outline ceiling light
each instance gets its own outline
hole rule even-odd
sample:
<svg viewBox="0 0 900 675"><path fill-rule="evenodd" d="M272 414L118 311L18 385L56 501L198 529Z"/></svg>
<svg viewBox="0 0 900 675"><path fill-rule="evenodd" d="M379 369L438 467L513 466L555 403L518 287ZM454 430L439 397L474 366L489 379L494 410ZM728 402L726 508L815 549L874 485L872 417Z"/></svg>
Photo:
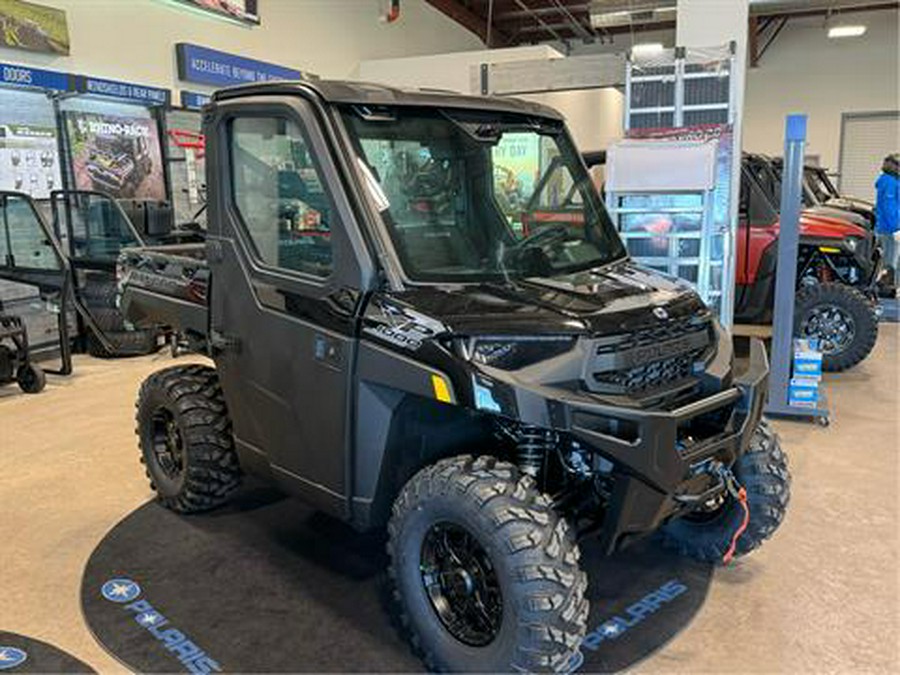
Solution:
<svg viewBox="0 0 900 675"><path fill-rule="evenodd" d="M836 25L838 26L833 26L828 29L828 37L833 38L856 37L861 36L866 33L867 27L864 25Z"/></svg>
<svg viewBox="0 0 900 675"><path fill-rule="evenodd" d="M662 43L641 43L633 46L631 51L633 56L650 56L659 54L664 51L664 47Z"/></svg>

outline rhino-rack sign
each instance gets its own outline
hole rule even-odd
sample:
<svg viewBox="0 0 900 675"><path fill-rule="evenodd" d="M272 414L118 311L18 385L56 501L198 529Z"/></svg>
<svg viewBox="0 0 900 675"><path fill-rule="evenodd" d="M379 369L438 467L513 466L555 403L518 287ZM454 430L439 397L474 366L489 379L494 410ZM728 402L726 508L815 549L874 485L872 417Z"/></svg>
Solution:
<svg viewBox="0 0 900 675"><path fill-rule="evenodd" d="M221 86L278 80L291 80L304 79L309 77L301 71L270 63L247 58L188 43L179 43L175 46L179 80L214 86Z"/></svg>
<svg viewBox="0 0 900 675"><path fill-rule="evenodd" d="M158 88L118 81L95 78L83 76L77 76L76 81L76 90L82 93L109 97L126 100L151 106L162 105L169 105L171 98L171 92L167 89Z"/></svg>
<svg viewBox="0 0 900 675"><path fill-rule="evenodd" d="M70 74L56 71L38 69L20 65L0 63L0 84L8 86L60 91L70 91L74 89L74 80Z"/></svg>
<svg viewBox="0 0 900 675"><path fill-rule="evenodd" d="M210 102L211 98L210 95L192 91L182 90L180 93L181 106L188 110L201 110L203 106Z"/></svg>

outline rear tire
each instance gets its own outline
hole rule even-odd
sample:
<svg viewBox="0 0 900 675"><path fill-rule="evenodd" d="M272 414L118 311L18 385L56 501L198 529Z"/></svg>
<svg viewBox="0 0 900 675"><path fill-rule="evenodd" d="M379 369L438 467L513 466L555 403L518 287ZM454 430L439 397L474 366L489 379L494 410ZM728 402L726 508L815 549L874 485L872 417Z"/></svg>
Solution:
<svg viewBox="0 0 900 675"><path fill-rule="evenodd" d="M123 332L128 330L124 317L120 310L115 307L92 307L88 309L91 317L102 331L118 331Z"/></svg>
<svg viewBox="0 0 900 675"><path fill-rule="evenodd" d="M106 272L87 272L78 294L88 308L113 308L117 306L118 287L114 275Z"/></svg>
<svg viewBox="0 0 900 675"><path fill-rule="evenodd" d="M802 338L809 337L818 337L823 354L823 371L836 372L851 368L866 358L875 346L878 333L878 321L874 305L859 291L849 286L836 283L824 283L803 287L797 294L795 304L795 335Z"/></svg>
<svg viewBox="0 0 900 675"><path fill-rule="evenodd" d="M420 471L404 486L394 505L388 529L389 574L401 624L413 648L431 671L524 672L548 672L561 669L572 662L585 634L588 611L587 578L579 566L579 550L568 524L551 507L550 500L538 491L532 478L520 474L516 467L489 457L462 456L442 460Z"/></svg>
<svg viewBox="0 0 900 675"><path fill-rule="evenodd" d="M112 349L108 350L93 332L88 332L87 339L87 352L94 357L105 359L144 355L155 353L159 348L157 331L152 329L141 329L130 331L104 331L104 335L111 344Z"/></svg>
<svg viewBox="0 0 900 675"><path fill-rule="evenodd" d="M231 431L231 424L215 369L200 365L170 367L152 374L142 383L137 402L137 432L142 458L151 486L163 506L179 513L192 513L212 509L224 503L239 484L241 474Z"/></svg>
<svg viewBox="0 0 900 675"><path fill-rule="evenodd" d="M750 516L747 529L738 540L734 556L743 556L757 548L774 533L783 520L790 497L791 480L786 457L780 446L778 436L764 418L754 433L748 449L732 468L735 477L746 489ZM683 555L720 565L743 518L743 510L738 502L728 496L717 512L701 518L682 517L667 524L662 528L663 544Z"/></svg>

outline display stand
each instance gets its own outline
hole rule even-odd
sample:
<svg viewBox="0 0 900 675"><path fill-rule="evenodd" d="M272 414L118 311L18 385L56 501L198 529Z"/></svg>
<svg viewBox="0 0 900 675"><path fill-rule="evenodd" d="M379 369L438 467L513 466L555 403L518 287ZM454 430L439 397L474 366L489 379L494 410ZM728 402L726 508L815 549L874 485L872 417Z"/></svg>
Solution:
<svg viewBox="0 0 900 675"><path fill-rule="evenodd" d="M83 614L92 633L111 654L134 672L421 672L423 667L391 620L395 615L385 572L388 565L382 533L362 534L270 489L250 486L239 492L228 508L190 517L179 516L151 501L116 525L91 554L83 576L81 594ZM587 637L567 671L606 672L622 670L651 655L684 628L703 605L714 568L664 549L654 539L646 540L613 557L604 557L595 538L583 541L580 559L589 577L588 597L591 603Z"/></svg>
<svg viewBox="0 0 900 675"><path fill-rule="evenodd" d="M822 393L815 408L798 407L789 404L788 390L790 385L794 334L794 311L799 240L800 214L802 206L803 172L807 119L806 115L789 115L786 120L779 235L778 239L775 296L768 402L765 412L770 415L800 418L811 418L824 425L829 424L830 418L826 397Z"/></svg>

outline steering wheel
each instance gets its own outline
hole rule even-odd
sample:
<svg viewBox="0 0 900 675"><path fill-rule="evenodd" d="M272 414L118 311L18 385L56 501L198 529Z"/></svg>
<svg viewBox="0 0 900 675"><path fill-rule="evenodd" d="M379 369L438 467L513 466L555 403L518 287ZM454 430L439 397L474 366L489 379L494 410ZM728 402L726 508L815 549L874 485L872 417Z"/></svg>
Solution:
<svg viewBox="0 0 900 675"><path fill-rule="evenodd" d="M543 249L556 241L567 238L569 233L566 226L558 224L547 228L542 228L535 232L514 243L509 250L521 250L530 247L537 246Z"/></svg>

